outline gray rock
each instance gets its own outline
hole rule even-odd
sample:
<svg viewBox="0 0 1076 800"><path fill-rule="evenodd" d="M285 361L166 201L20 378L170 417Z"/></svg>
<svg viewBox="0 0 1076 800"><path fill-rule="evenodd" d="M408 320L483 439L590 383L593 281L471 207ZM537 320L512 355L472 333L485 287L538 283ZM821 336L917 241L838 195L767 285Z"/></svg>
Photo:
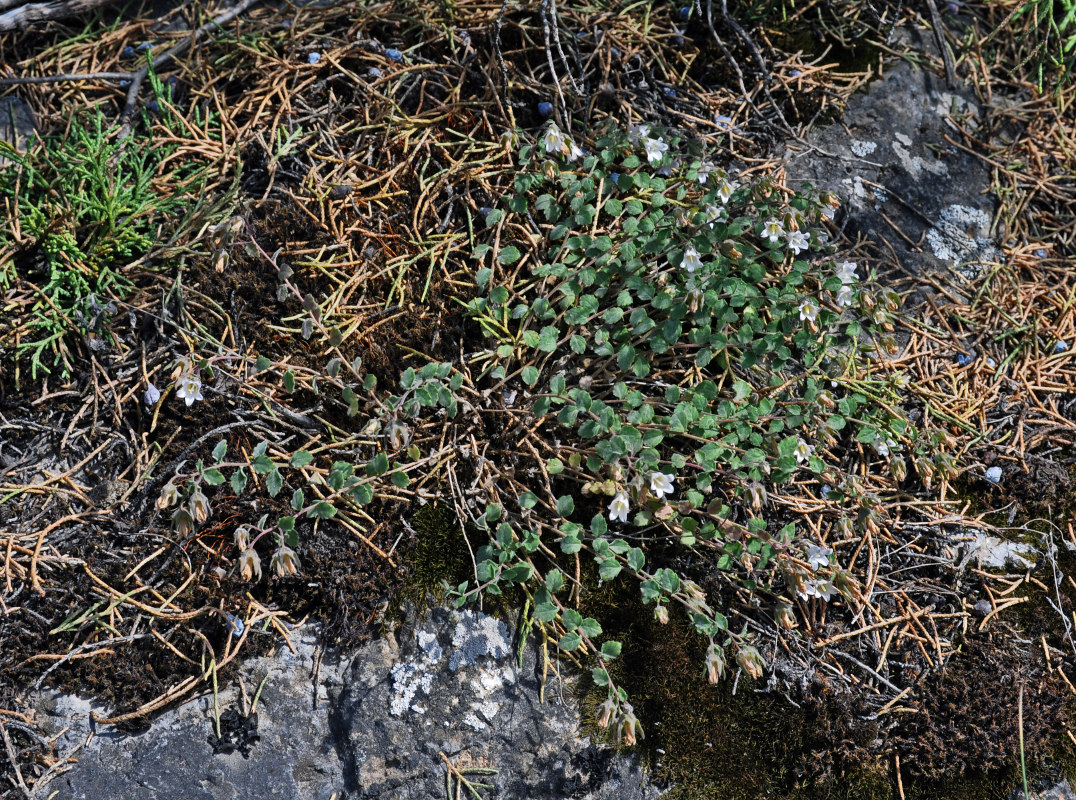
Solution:
<svg viewBox="0 0 1076 800"><path fill-rule="evenodd" d="M214 709L212 696L198 698L160 716L145 734L125 735L106 727L90 738L90 711L105 714L82 699L61 695L40 696L36 704L40 726L53 736L69 728L56 742L61 754L74 753L79 763L39 791L56 800L231 800L235 798L300 798L314 800L401 800L445 797L446 762L470 780L491 785L482 796L501 799L565 798L648 800L661 794L646 781L632 757L579 736L579 715L569 692L551 677L543 704L533 646L528 648L520 667L508 625L478 612L441 610L430 612L420 624L365 646L348 659L318 652L313 631L294 638L296 651L250 661L241 669L248 697L268 674L258 703L255 741L250 720L239 713L248 707L234 687L220 687L224 747L213 747ZM475 767L492 771L487 773L467 772Z"/></svg>
<svg viewBox="0 0 1076 800"><path fill-rule="evenodd" d="M888 242L906 270L933 272L950 265L972 280L982 272L981 265L999 258L990 229L996 203L985 191L990 186L990 173L983 162L945 140L962 141L955 125L960 124L974 130L982 124L983 112L970 89L948 90L942 78L902 61L888 67L885 76L851 99L841 123L814 130L808 137L809 148L790 143L785 156L787 177L793 187L808 182L820 190L835 191L845 203L847 228L877 243Z"/></svg>

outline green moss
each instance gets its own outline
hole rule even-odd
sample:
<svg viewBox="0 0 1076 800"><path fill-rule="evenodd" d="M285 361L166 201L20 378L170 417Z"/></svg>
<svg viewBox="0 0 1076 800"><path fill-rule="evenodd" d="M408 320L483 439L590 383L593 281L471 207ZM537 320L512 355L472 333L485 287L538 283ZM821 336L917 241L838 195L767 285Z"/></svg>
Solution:
<svg viewBox="0 0 1076 800"><path fill-rule="evenodd" d="M386 619L391 622L398 621L402 608L410 606L422 611L428 607L431 601L440 602L445 600L444 584L455 586L473 577L473 565L463 530L455 513L448 507L434 502L417 508L408 521L416 537L409 577L406 584L397 594L386 613ZM474 547L474 532L469 532Z"/></svg>

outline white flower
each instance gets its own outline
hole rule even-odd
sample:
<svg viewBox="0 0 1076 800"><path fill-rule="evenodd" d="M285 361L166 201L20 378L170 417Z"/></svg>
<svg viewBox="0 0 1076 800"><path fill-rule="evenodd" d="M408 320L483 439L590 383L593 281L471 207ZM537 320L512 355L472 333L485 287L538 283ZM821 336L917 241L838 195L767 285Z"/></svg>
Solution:
<svg viewBox="0 0 1076 800"><path fill-rule="evenodd" d="M659 139L647 138L644 142L644 146L648 160L653 165L661 162L669 148L668 144Z"/></svg>
<svg viewBox="0 0 1076 800"><path fill-rule="evenodd" d="M262 576L262 570L260 558L253 548L248 548L242 552L239 558L240 573L243 580L251 580L260 581Z"/></svg>
<svg viewBox="0 0 1076 800"><path fill-rule="evenodd" d="M704 209L706 217L705 222L712 228L715 223L724 219L726 215L726 210L722 207L711 205L707 205Z"/></svg>
<svg viewBox="0 0 1076 800"><path fill-rule="evenodd" d="M839 306L846 308L851 306L853 304L855 297L855 289L850 285L844 284L837 293L836 300Z"/></svg>
<svg viewBox="0 0 1076 800"><path fill-rule="evenodd" d="M791 231L788 235L787 242L789 247L795 255L809 248L809 236L801 231Z"/></svg>
<svg viewBox="0 0 1076 800"><path fill-rule="evenodd" d="M843 261L838 267L836 275L840 278L843 285L851 284L857 280L856 270L857 266L856 262L847 261Z"/></svg>
<svg viewBox="0 0 1076 800"><path fill-rule="evenodd" d="M812 298L808 297L801 302L798 308L800 320L814 322L819 312L820 308L816 301Z"/></svg>
<svg viewBox="0 0 1076 800"><path fill-rule="evenodd" d="M817 570L829 566L829 557L833 552L832 548L812 544L808 546L807 559L812 569Z"/></svg>
<svg viewBox="0 0 1076 800"><path fill-rule="evenodd" d="M650 126L647 124L639 124L641 125L631 126L628 131L628 139L630 144L636 144L648 138L650 133Z"/></svg>
<svg viewBox="0 0 1076 800"><path fill-rule="evenodd" d="M152 406L159 401L161 394L159 390L154 384L150 383L145 392L143 398L144 403L148 406Z"/></svg>
<svg viewBox="0 0 1076 800"><path fill-rule="evenodd" d="M879 438L874 441L872 445L877 454L882 457L888 457L890 454L891 448L896 448L896 444L893 440L886 438Z"/></svg>
<svg viewBox="0 0 1076 800"><path fill-rule="evenodd" d="M796 457L797 463L803 463L808 461L813 454L815 447L811 445L801 438L798 442L793 452L794 456Z"/></svg>
<svg viewBox="0 0 1076 800"><path fill-rule="evenodd" d="M201 393L201 382L195 371L182 374L176 382L176 396L184 400L188 407L192 405L195 401L204 399Z"/></svg>
<svg viewBox="0 0 1076 800"><path fill-rule="evenodd" d="M574 141L569 139L566 140L567 150L567 159L571 161L579 158L583 155L583 151L578 147Z"/></svg>
<svg viewBox="0 0 1076 800"><path fill-rule="evenodd" d="M726 177L722 182L717 191L722 203L727 203L738 186L735 182L730 182Z"/></svg>
<svg viewBox="0 0 1076 800"><path fill-rule="evenodd" d="M271 560L271 569L280 577L297 574L302 567L295 552L284 544L280 544L278 548L273 554Z"/></svg>
<svg viewBox="0 0 1076 800"><path fill-rule="evenodd" d="M544 146L547 153L564 152L566 145L566 140L564 135L554 122L550 124L545 133L541 138L541 142Z"/></svg>
<svg viewBox="0 0 1076 800"><path fill-rule="evenodd" d="M834 584L830 581L818 581L815 590L817 596L828 602L830 600L838 593Z"/></svg>
<svg viewBox="0 0 1076 800"><path fill-rule="evenodd" d="M691 273L702 266L701 258L693 246L689 245L685 250L681 263L682 267Z"/></svg>
<svg viewBox="0 0 1076 800"><path fill-rule="evenodd" d="M697 172L697 182L704 187L709 180L714 171L714 167L710 164L704 162L699 168Z"/></svg>
<svg viewBox="0 0 1076 800"><path fill-rule="evenodd" d="M771 243L776 243L784 233L782 226L776 219L771 218L763 225L762 236L769 239Z"/></svg>
<svg viewBox="0 0 1076 800"><path fill-rule="evenodd" d="M653 494L660 499L674 491L674 485L673 481L675 477L673 474L667 474L657 471L650 474L650 489Z"/></svg>
<svg viewBox="0 0 1076 800"><path fill-rule="evenodd" d="M822 215L827 219L831 220L835 217L837 209L836 207L826 204L824 204L821 209Z"/></svg>
<svg viewBox="0 0 1076 800"><path fill-rule="evenodd" d="M617 520L621 522L627 522L627 517L629 510L629 501L627 493L622 490L617 493L609 505L609 520Z"/></svg>

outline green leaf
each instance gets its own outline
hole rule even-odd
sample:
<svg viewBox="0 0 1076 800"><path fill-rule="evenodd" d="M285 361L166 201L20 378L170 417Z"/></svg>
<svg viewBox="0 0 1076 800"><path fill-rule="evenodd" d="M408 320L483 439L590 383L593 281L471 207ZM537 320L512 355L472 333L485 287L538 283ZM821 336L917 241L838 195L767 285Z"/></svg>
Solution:
<svg viewBox="0 0 1076 800"><path fill-rule="evenodd" d="M286 392L291 393L295 391L295 377L292 370L287 370L282 377L283 387Z"/></svg>
<svg viewBox="0 0 1076 800"><path fill-rule="evenodd" d="M599 575L604 580L611 580L617 576L622 570L621 565L615 557L609 557L601 561L599 568Z"/></svg>
<svg viewBox="0 0 1076 800"><path fill-rule="evenodd" d="M395 471L390 474L390 479L397 488L403 489L410 485L410 479L406 472L400 471Z"/></svg>
<svg viewBox="0 0 1076 800"><path fill-rule="evenodd" d="M377 476L382 475L388 471L389 464L387 455L384 453L380 453L366 464L366 474L369 476Z"/></svg>
<svg viewBox="0 0 1076 800"><path fill-rule="evenodd" d="M290 504L293 510L298 511L304 507L305 503L305 496L302 489L295 489Z"/></svg>
<svg viewBox="0 0 1076 800"><path fill-rule="evenodd" d="M256 474L268 474L276 469L274 462L267 456L263 454L257 454L252 462L252 468Z"/></svg>
<svg viewBox="0 0 1076 800"><path fill-rule="evenodd" d="M555 457L548 460L546 466L547 471L550 475L554 475L562 473L564 469L564 463L558 458Z"/></svg>
<svg viewBox="0 0 1076 800"><path fill-rule="evenodd" d="M606 660L612 660L616 658L621 654L622 646L620 642L612 640L603 643L601 647L601 656Z"/></svg>
<svg viewBox="0 0 1076 800"><path fill-rule="evenodd" d="M228 446L226 439L222 439L215 447L212 452L212 457L215 463L219 463L225 458Z"/></svg>
<svg viewBox="0 0 1076 800"><path fill-rule="evenodd" d="M562 618L563 623L566 630L571 631L578 629L582 623L583 619L579 612L574 609L569 608L564 611Z"/></svg>
<svg viewBox="0 0 1076 800"><path fill-rule="evenodd" d="M274 468L272 472L268 473L266 480L266 488L271 497L276 497L283 487L283 476L278 468Z"/></svg>
<svg viewBox="0 0 1076 800"><path fill-rule="evenodd" d="M280 529L286 532L295 530L295 517L289 515L280 517L277 524Z"/></svg>
<svg viewBox="0 0 1076 800"><path fill-rule="evenodd" d="M241 494L247 485L248 479L245 470L239 468L231 475L230 483L232 490L237 496Z"/></svg>
<svg viewBox="0 0 1076 800"><path fill-rule="evenodd" d="M539 376L539 372L537 368L532 365L526 365L521 372L521 377L525 384L529 386L533 386L538 382Z"/></svg>
<svg viewBox="0 0 1076 800"><path fill-rule="evenodd" d="M520 251L514 246L506 246L501 249L497 257L498 262L505 265L510 265L515 263L520 259L521 255Z"/></svg>
<svg viewBox="0 0 1076 800"><path fill-rule="evenodd" d="M579 634L574 632L569 632L560 638L558 642L558 647L567 652L571 652L577 649L581 643L581 638Z"/></svg>
<svg viewBox="0 0 1076 800"><path fill-rule="evenodd" d="M556 505L557 510L560 515L567 518L575 511L574 498L570 495L565 495L557 498Z"/></svg>
<svg viewBox="0 0 1076 800"><path fill-rule="evenodd" d="M610 679L606 670L597 667L592 669L592 678L595 684L602 687L609 685Z"/></svg>
<svg viewBox="0 0 1076 800"><path fill-rule="evenodd" d="M308 513L310 516L321 519L329 519L336 515L337 509L329 503L325 501L320 501L312 507Z"/></svg>
<svg viewBox="0 0 1076 800"><path fill-rule="evenodd" d="M540 332L537 347L540 351L549 353L553 352L556 348L559 337L559 331L555 328L551 326L544 326Z"/></svg>
<svg viewBox="0 0 1076 800"><path fill-rule="evenodd" d="M209 486L217 486L225 482L225 476L217 468L212 468L203 472L203 477Z"/></svg>
<svg viewBox="0 0 1076 800"><path fill-rule="evenodd" d="M289 463L292 468L301 468L310 464L313 460L312 454L304 450L299 450L292 455Z"/></svg>
<svg viewBox="0 0 1076 800"><path fill-rule="evenodd" d="M585 636L593 639L602 634L602 626L593 618L588 617L583 619L580 626L580 632Z"/></svg>
<svg viewBox="0 0 1076 800"><path fill-rule="evenodd" d="M530 579L533 573L533 569L529 563L522 563L505 570L502 574L502 579L508 582L515 583L524 583Z"/></svg>
<svg viewBox="0 0 1076 800"><path fill-rule="evenodd" d="M563 573L558 569L555 568L547 574L545 580L546 587L550 593L557 593L564 587L564 580Z"/></svg>
<svg viewBox="0 0 1076 800"><path fill-rule="evenodd" d="M348 491L348 495L360 506L365 505L372 501L373 497L373 488L367 483L357 485Z"/></svg>
<svg viewBox="0 0 1076 800"><path fill-rule="evenodd" d="M259 355L256 360L255 367L257 372L263 372L267 370L272 366L272 361L263 355Z"/></svg>

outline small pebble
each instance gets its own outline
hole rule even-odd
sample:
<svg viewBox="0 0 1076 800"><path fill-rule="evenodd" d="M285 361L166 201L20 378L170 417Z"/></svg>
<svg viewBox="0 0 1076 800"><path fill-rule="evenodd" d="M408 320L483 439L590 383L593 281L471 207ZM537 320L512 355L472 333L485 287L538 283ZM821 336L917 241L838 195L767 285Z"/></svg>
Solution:
<svg viewBox="0 0 1076 800"><path fill-rule="evenodd" d="M671 98L676 98L677 94L674 88L668 87L664 87L663 91L666 97Z"/></svg>
<svg viewBox="0 0 1076 800"><path fill-rule="evenodd" d="M460 40L465 46L469 46L472 44L472 40L471 36L468 31L461 31L458 36Z"/></svg>
<svg viewBox="0 0 1076 800"><path fill-rule="evenodd" d="M151 100L146 103L146 109L152 113L159 113L159 106L157 100Z"/></svg>
<svg viewBox="0 0 1076 800"><path fill-rule="evenodd" d="M980 599L973 607L973 611L975 615L981 618L986 617L993 609L992 603L985 599Z"/></svg>
<svg viewBox="0 0 1076 800"><path fill-rule="evenodd" d="M385 51L385 56L391 60L395 62L400 62L403 60L403 56L400 50L392 48L387 48Z"/></svg>
<svg viewBox="0 0 1076 800"><path fill-rule="evenodd" d="M314 65L318 63L321 58L321 54L318 52L309 52L308 55L308 64Z"/></svg>
<svg viewBox="0 0 1076 800"><path fill-rule="evenodd" d="M488 216L492 212L492 208L485 206L479 207L479 213L484 217Z"/></svg>
<svg viewBox="0 0 1076 800"><path fill-rule="evenodd" d="M1045 259L1048 255L1048 250L1041 248L1035 250L1034 253L1035 256L1041 259Z"/></svg>
<svg viewBox="0 0 1076 800"><path fill-rule="evenodd" d="M131 82L130 80L121 80L118 84L120 88L125 88L130 86Z"/></svg>
<svg viewBox="0 0 1076 800"><path fill-rule="evenodd" d="M135 48L129 45L124 47L121 53L121 58L126 59L130 59L136 57L136 53Z"/></svg>
<svg viewBox="0 0 1076 800"><path fill-rule="evenodd" d="M382 74L382 70L376 67L371 67L368 71L368 75L371 77L380 77Z"/></svg>
<svg viewBox="0 0 1076 800"><path fill-rule="evenodd" d="M146 405L151 407L159 401L161 394L158 388L154 384L150 383L145 392L143 398L143 400Z"/></svg>
<svg viewBox="0 0 1076 800"><path fill-rule="evenodd" d="M153 44L148 42L143 42L135 49L140 53L149 52L153 50Z"/></svg>
<svg viewBox="0 0 1076 800"><path fill-rule="evenodd" d="M731 126L732 122L731 118L725 115L715 115L715 122L727 126Z"/></svg>
<svg viewBox="0 0 1076 800"><path fill-rule="evenodd" d="M988 357L985 362L987 366L994 369L997 365L996 361L992 358Z"/></svg>
<svg viewBox="0 0 1076 800"><path fill-rule="evenodd" d="M957 363L961 366L968 366L976 359L976 352L973 350L966 354L961 353L956 356Z"/></svg>
<svg viewBox="0 0 1076 800"><path fill-rule="evenodd" d="M553 104L547 101L543 101L538 103L537 107L538 111L542 116L547 117L551 116L553 114L554 108Z"/></svg>
<svg viewBox="0 0 1076 800"><path fill-rule="evenodd" d="M794 69L790 71L789 75L794 78L803 75L802 71L797 69Z"/></svg>
<svg viewBox="0 0 1076 800"><path fill-rule="evenodd" d="M1069 342L1065 340L1060 340L1055 344L1054 353L1061 353L1066 352L1069 348Z"/></svg>
<svg viewBox="0 0 1076 800"><path fill-rule="evenodd" d="M690 7L681 7L679 11L680 19L685 21L689 18L690 14Z"/></svg>
<svg viewBox="0 0 1076 800"><path fill-rule="evenodd" d="M985 473L985 477L987 481L993 484L998 484L1002 477L1002 467L994 466L987 469Z"/></svg>
<svg viewBox="0 0 1076 800"><path fill-rule="evenodd" d="M610 173L608 177L610 181L612 181L615 186L618 182L619 178L619 173L612 172L614 173Z"/></svg>

